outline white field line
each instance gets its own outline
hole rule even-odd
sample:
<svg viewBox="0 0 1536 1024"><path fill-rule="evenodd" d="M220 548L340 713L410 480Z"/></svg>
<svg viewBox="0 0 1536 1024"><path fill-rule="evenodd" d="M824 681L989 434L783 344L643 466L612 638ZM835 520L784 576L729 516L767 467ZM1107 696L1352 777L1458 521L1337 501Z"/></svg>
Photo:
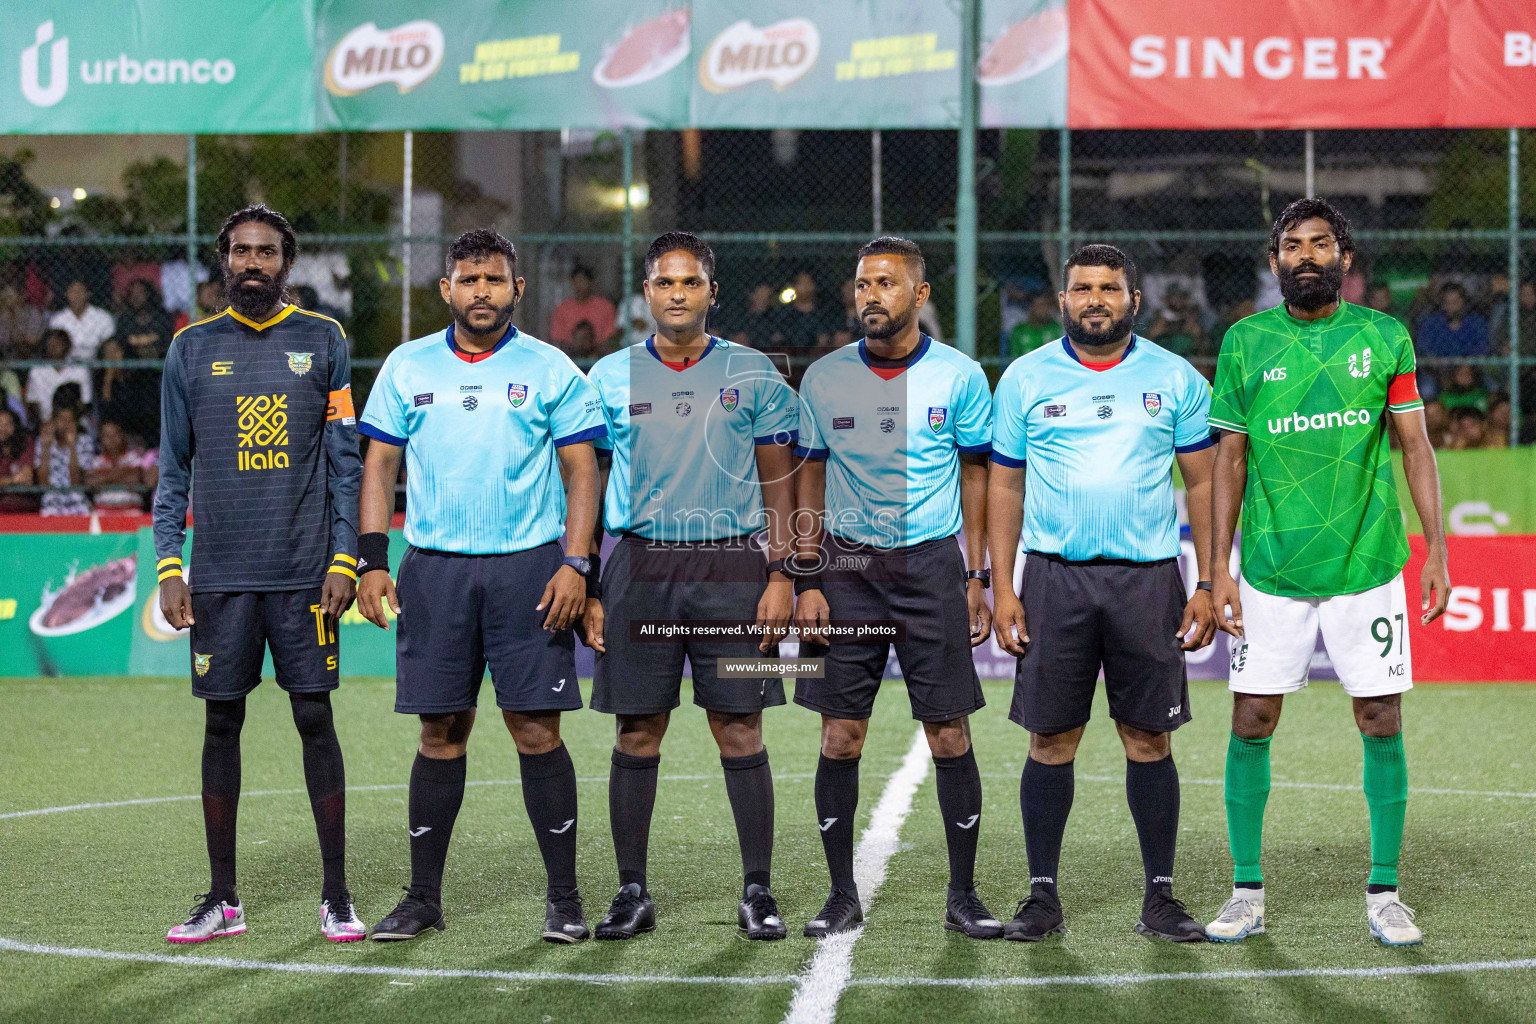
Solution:
<svg viewBox="0 0 1536 1024"><path fill-rule="evenodd" d="M457 978L530 982L566 982L597 985L635 984L724 985L789 985L801 979L793 975L692 976L503 971L447 968L437 969L373 965L289 963L217 957L124 952L26 943L0 937L0 952L49 955L72 958L196 967L270 971L295 974L384 976L394 978ZM1536 958L1361 968L1315 968L987 978L868 977L851 980L851 987L934 987L988 989L1028 988L1056 986L1119 987L1146 983L1336 977L1366 979L1536 969Z"/></svg>
<svg viewBox="0 0 1536 1024"><path fill-rule="evenodd" d="M915 791L927 776L931 759L923 726L919 726L901 767L889 779L854 852L854 874L863 910L867 915L874 897L885 878L888 861L897 849L901 827L910 812ZM863 931L863 926L819 941L811 960L799 978L783 1024L833 1024L839 999L851 980L852 950Z"/></svg>
<svg viewBox="0 0 1536 1024"><path fill-rule="evenodd" d="M19 811L0 813L0 820L83 810L112 808L172 802L199 800L200 794L131 799L118 801L85 803ZM347 786L348 792L367 792L408 789L407 783ZM241 797L306 794L305 789L244 790ZM669 775L660 777L661 781L694 781L719 779L719 775ZM508 780L476 780L466 782L466 786L486 786L521 785L521 779ZM775 780L794 780L815 778L813 773L775 774ZM577 779L578 783L608 783L608 776Z"/></svg>

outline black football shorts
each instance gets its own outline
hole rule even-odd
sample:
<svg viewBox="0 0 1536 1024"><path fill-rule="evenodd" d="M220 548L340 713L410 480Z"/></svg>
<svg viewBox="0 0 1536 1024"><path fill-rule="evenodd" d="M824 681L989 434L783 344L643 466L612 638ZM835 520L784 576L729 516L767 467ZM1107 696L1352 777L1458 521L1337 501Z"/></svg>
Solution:
<svg viewBox="0 0 1536 1024"><path fill-rule="evenodd" d="M191 628L192 693L202 699L229 700L244 697L259 685L265 652L270 647L277 684L289 693L313 693L334 690L339 686L339 648L335 622L321 613L321 586L299 590L260 592L192 592L193 624Z"/></svg>
<svg viewBox="0 0 1536 1024"><path fill-rule="evenodd" d="M451 713L474 707L488 666L500 709L521 712L573 710L583 707L575 666L573 630L545 631L541 625L547 612L536 609L548 582L562 564L562 548L552 542L523 551L496 555L466 555L409 547L398 568L397 593L402 609L397 625L397 712L409 714Z"/></svg>
<svg viewBox="0 0 1536 1024"><path fill-rule="evenodd" d="M1146 563L1113 561L1069 562L1055 556L1030 552L1025 560L1021 598L1030 642L1018 662L1010 719L1034 733L1055 734L1087 724L1101 666L1112 720L1148 732L1171 732L1191 719L1184 651L1176 635L1187 599L1176 559Z"/></svg>
<svg viewBox="0 0 1536 1024"><path fill-rule="evenodd" d="M821 576L832 622L899 622L905 627L905 638L893 644L915 720L934 722L948 721L974 713L985 705L970 646L964 557L955 537L939 538L898 549L866 548L828 534L823 550L828 567ZM801 643L800 658L824 657L825 678L798 678L794 702L833 718L862 720L870 718L893 643L840 641L828 645Z"/></svg>
<svg viewBox="0 0 1536 1024"><path fill-rule="evenodd" d="M698 543L649 541L634 535L624 535L604 564L601 582L606 653L596 654L592 709L627 716L665 713L679 706L685 656L691 669L694 703L708 710L745 715L786 703L782 677L721 676L717 668L719 658L777 659L777 646L760 653L757 639L648 639L631 635L631 624L754 623L766 582L766 560L761 550L743 538Z"/></svg>

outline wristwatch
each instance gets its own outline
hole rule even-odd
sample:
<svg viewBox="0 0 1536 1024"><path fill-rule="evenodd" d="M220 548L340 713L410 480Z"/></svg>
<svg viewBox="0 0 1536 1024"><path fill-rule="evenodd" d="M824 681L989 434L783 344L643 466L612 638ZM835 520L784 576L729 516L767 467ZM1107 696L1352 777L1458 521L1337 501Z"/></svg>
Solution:
<svg viewBox="0 0 1536 1024"><path fill-rule="evenodd" d="M771 582L771 577L773 573L777 572L792 580L793 575L791 570L787 565L788 559L781 558L768 562L765 569L765 575Z"/></svg>
<svg viewBox="0 0 1536 1024"><path fill-rule="evenodd" d="M591 571L591 561L588 557L582 556L568 556L563 559L562 564L575 570L578 574L584 578L588 577Z"/></svg>
<svg viewBox="0 0 1536 1024"><path fill-rule="evenodd" d="M980 580L985 590L991 587L991 572L990 568L976 570L967 570L966 575L967 585L970 580Z"/></svg>

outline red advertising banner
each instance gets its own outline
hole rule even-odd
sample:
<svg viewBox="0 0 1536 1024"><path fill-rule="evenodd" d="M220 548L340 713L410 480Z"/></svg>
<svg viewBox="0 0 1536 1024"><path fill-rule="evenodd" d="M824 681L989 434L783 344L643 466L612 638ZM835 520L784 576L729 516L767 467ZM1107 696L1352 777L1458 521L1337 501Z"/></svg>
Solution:
<svg viewBox="0 0 1536 1024"><path fill-rule="evenodd" d="M1426 682L1469 681L1536 681L1536 536L1518 535L1499 537L1448 537L1452 591L1447 613L1428 626L1421 626L1417 615L1409 616L1414 678ZM1410 536L1411 557L1404 571L1410 609L1419 608L1419 577L1426 556L1423 536Z"/></svg>
<svg viewBox="0 0 1536 1024"><path fill-rule="evenodd" d="M1377 128L1533 125L1536 121L1536 14L1530 0L1273 0L1264 4L1167 0L1160 3L1125 3L1118 0L1070 0L1068 123L1073 128Z"/></svg>

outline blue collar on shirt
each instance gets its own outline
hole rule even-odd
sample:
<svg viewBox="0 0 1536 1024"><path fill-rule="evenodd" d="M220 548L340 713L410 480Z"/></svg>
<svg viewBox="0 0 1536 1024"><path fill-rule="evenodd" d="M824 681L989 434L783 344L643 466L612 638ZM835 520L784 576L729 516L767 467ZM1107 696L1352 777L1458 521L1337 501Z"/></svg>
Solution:
<svg viewBox="0 0 1536 1024"><path fill-rule="evenodd" d="M1081 360L1071 345L1069 340L1066 336L1062 336L1061 343L1063 348L1069 357L1081 364ZM1124 362L1131 354L1134 349L1137 339L1136 335L1132 334L1130 342L1119 358L1119 362Z"/></svg>
<svg viewBox="0 0 1536 1024"><path fill-rule="evenodd" d="M506 332L488 354L468 352L470 350L462 350L458 348L455 341L454 324L450 324L446 331L446 340L451 352L457 353L463 351L467 354L474 355L480 358L485 358L499 351L518 334L517 327L509 323Z"/></svg>
<svg viewBox="0 0 1536 1024"><path fill-rule="evenodd" d="M694 361L692 365L696 365L709 355L719 341L715 336L708 336L708 342L705 349L701 354L698 359ZM654 345L654 335L650 335L646 340L644 344L649 353L659 361L665 363L657 351Z"/></svg>
<svg viewBox="0 0 1536 1024"><path fill-rule="evenodd" d="M932 343L932 339L924 333L920 335L920 342L913 354L909 355L904 368L909 368L922 359L929 349ZM866 346L866 339L861 338L858 344L858 352L861 359L865 364L873 369ZM897 367L888 367L892 370Z"/></svg>

